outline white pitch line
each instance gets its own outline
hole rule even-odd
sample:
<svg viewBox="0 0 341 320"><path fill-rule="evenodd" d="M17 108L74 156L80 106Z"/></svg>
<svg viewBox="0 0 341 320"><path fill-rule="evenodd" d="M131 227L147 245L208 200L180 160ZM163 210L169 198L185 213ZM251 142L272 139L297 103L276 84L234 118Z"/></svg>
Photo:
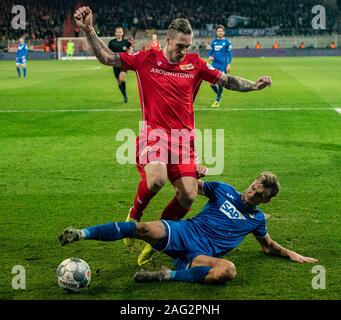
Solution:
<svg viewBox="0 0 341 320"><path fill-rule="evenodd" d="M0 113L70 113L93 112L141 112L141 109L133 108L122 108L118 109L50 109L52 110L46 109L19 109L5 110L7 109L0 110ZM215 112L219 111L228 112L251 111L325 111L334 110L341 113L341 109L329 108L289 108L291 107L283 108L277 108L273 107L265 108L223 108L225 109L220 108L214 109L216 108L207 108L196 108L195 111L210 111Z"/></svg>

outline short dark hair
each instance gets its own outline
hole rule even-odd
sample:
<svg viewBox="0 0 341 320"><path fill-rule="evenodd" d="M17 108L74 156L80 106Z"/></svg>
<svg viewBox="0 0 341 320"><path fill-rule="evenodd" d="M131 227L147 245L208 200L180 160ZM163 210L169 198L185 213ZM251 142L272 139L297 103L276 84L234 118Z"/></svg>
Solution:
<svg viewBox="0 0 341 320"><path fill-rule="evenodd" d="M225 27L223 25L219 25L216 27L216 32L218 29L222 29L225 30Z"/></svg>
<svg viewBox="0 0 341 320"><path fill-rule="evenodd" d="M270 172L263 172L255 179L258 180L261 184L262 186L270 191L269 198L275 197L279 192L280 190L280 185L279 180L277 176Z"/></svg>
<svg viewBox="0 0 341 320"><path fill-rule="evenodd" d="M173 38L175 38L177 33L182 33L186 35L188 35L192 34L192 28L190 23L187 19L183 18L175 18L171 23L168 28L167 35L168 33L168 37Z"/></svg>

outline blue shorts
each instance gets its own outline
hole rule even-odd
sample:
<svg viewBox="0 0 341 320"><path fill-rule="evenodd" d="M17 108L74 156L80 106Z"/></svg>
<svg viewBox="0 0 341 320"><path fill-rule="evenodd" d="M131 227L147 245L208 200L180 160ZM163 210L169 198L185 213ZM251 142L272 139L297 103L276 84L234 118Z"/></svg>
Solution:
<svg viewBox="0 0 341 320"><path fill-rule="evenodd" d="M16 64L24 64L24 66L27 62L27 60L26 56L20 56L22 57L17 57L16 60Z"/></svg>
<svg viewBox="0 0 341 320"><path fill-rule="evenodd" d="M153 248L158 251L163 252L173 258L173 263L176 270L181 270L190 268L192 262L196 256L201 255L210 255L211 253L206 250L208 246L200 245L200 241L197 240L200 239L200 235L198 234L190 228L189 228L186 220L161 220L165 227L166 236L154 245L153 244Z"/></svg>

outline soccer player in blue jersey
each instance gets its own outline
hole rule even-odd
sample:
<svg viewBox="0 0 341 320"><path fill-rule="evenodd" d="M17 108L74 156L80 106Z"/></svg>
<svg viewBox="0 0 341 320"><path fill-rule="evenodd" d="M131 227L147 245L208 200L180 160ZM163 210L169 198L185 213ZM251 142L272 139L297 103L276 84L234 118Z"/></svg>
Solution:
<svg viewBox="0 0 341 320"><path fill-rule="evenodd" d="M217 69L225 73L229 73L230 71L232 60L232 45L230 40L224 38L225 30L224 25L218 25L216 29L217 38L213 39L211 42L211 48L209 52L209 60L212 61L212 66ZM219 107L223 89L222 85L211 85L212 90L216 93L216 98L211 107Z"/></svg>
<svg viewBox="0 0 341 320"><path fill-rule="evenodd" d="M161 251L173 258L175 270L163 268L158 271L140 271L135 274L135 281L140 282L165 280L216 283L232 280L236 275L236 267L232 262L221 257L238 246L247 235L252 233L260 243L264 253L277 256L288 258L295 262L303 263L308 262L313 263L319 260L303 256L281 246L272 239L267 231L266 220L264 214L256 205L268 203L278 194L280 187L278 179L275 175L269 172L264 172L255 179L245 192L241 193L230 185L220 182L204 182L199 180L199 194L204 195L210 199L200 213L193 218L185 220L163 220L144 223L138 222L118 222L94 226L79 230L69 227L59 236L59 240L62 245L82 239L88 239L106 241L113 241L128 237L140 239L150 243L156 251Z"/></svg>
<svg viewBox="0 0 341 320"><path fill-rule="evenodd" d="M25 42L23 37L20 37L19 41L18 48L16 55L16 66L17 72L19 79L21 76L21 71L20 67L22 67L23 71L23 74L24 78L26 77L27 73L27 62L28 46Z"/></svg>

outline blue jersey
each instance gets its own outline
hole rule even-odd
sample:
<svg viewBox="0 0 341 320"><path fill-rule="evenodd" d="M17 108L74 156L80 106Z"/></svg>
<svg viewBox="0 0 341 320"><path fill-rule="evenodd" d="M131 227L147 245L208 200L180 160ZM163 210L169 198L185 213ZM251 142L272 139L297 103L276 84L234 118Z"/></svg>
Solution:
<svg viewBox="0 0 341 320"><path fill-rule="evenodd" d="M18 49L16 55L16 64L18 65L23 64L21 65L26 65L27 60L28 48L27 44L25 43L19 43L18 45Z"/></svg>
<svg viewBox="0 0 341 320"><path fill-rule="evenodd" d="M209 56L212 56L214 59L212 65L213 66L217 69L221 71L225 72L228 64L231 64L232 60L232 46L231 42L227 39L224 38L220 39L216 38L211 41L211 48L209 52Z"/></svg>
<svg viewBox="0 0 341 320"><path fill-rule="evenodd" d="M18 46L17 54L17 58L20 58L24 56L27 56L28 52L28 47L26 43L19 43Z"/></svg>
<svg viewBox="0 0 341 320"><path fill-rule="evenodd" d="M204 182L203 193L209 198L208 202L200 213L193 218L180 221L163 221L166 229L166 235L165 239L157 244L154 248L164 252L174 258L174 263L177 269L185 269L197 255L206 255L216 257L221 257L231 250L237 247L247 235L251 233L257 237L266 237L267 231L265 216L259 208L246 206L241 200L241 193L237 191L231 186L227 184L219 182Z"/></svg>

